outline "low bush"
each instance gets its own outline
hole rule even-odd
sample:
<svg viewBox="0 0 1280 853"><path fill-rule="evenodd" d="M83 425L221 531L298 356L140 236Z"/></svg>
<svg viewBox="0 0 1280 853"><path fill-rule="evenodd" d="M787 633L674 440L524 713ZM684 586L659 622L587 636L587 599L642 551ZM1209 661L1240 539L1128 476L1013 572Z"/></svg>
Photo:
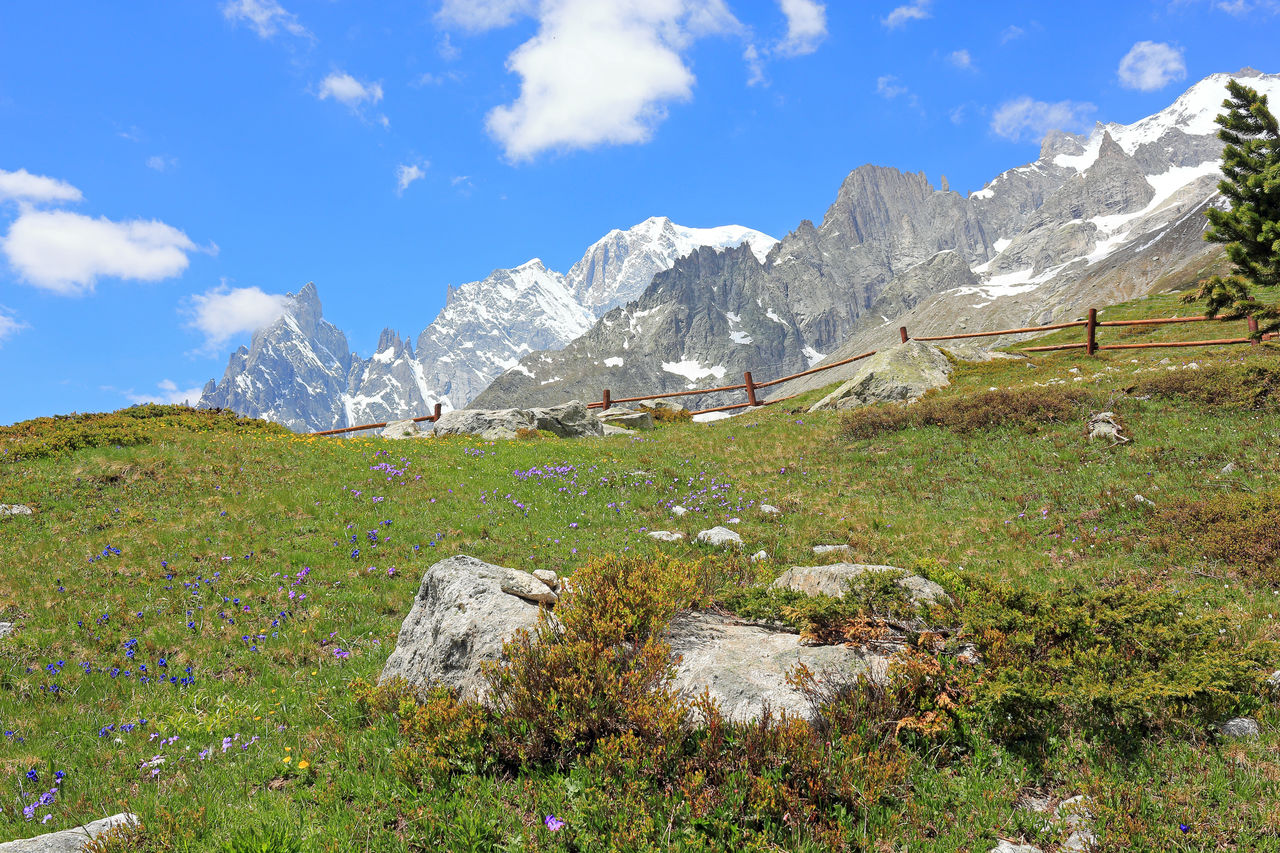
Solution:
<svg viewBox="0 0 1280 853"><path fill-rule="evenodd" d="M846 437L854 439L870 438L883 433L924 426L937 426L961 433L1009 426L1033 433L1041 424L1066 422L1083 417L1086 404L1093 397L1088 391L1072 388L1022 388L943 396L932 390L913 404L884 404L851 410L841 418L841 430Z"/></svg>
<svg viewBox="0 0 1280 853"><path fill-rule="evenodd" d="M672 407L661 406L652 408L646 407L655 422L659 424L680 423L692 421L692 414L689 410L682 408L678 409Z"/></svg>
<svg viewBox="0 0 1280 853"><path fill-rule="evenodd" d="M1280 364L1247 363L1234 365L1212 366L1197 370L1179 370L1161 371L1144 377L1128 390L1135 394L1189 400L1205 406L1227 406L1253 408L1274 407L1280 402Z"/></svg>
<svg viewBox="0 0 1280 853"><path fill-rule="evenodd" d="M986 669L975 686L974 702L994 737L1039 753L1055 740L1071 734L1130 750L1151 733L1179 729L1192 734L1247 708L1256 692L1259 672L1275 650L1272 643L1241 643L1221 620L1197 615L1187 600L1168 593L1145 592L1125 587L1106 589L1069 588L1042 594L986 581L972 581L964 594L963 623L985 660Z"/></svg>
<svg viewBox="0 0 1280 853"><path fill-rule="evenodd" d="M1280 492L1258 493L1226 492L1200 500L1176 500L1160 508L1152 522L1151 544L1159 550L1193 554L1199 558L1226 563L1230 567L1252 572L1262 571L1269 582L1279 581L1280 577L1275 570L1280 569Z"/></svg>

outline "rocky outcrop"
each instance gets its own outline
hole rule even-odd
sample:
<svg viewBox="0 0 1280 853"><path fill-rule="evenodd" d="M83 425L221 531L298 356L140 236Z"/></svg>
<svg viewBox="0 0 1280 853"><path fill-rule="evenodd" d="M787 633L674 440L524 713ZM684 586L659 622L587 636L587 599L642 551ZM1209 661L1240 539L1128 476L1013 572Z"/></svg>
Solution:
<svg viewBox="0 0 1280 853"><path fill-rule="evenodd" d="M810 596L824 595L836 598L843 598L851 583L867 573L893 572L902 574L894 580L914 605L927 606L952 602L950 598L940 585L919 576L893 566L843 563L809 567L792 567L780 575L772 584L772 588L800 592Z"/></svg>
<svg viewBox="0 0 1280 853"><path fill-rule="evenodd" d="M386 437L414 437L418 435L442 436L455 435L472 435L488 440L516 439L522 431L541 430L563 438L597 437L604 434L603 424L579 401L571 401L561 405L543 409L508 409L498 410L464 409L446 413L428 429L417 433L406 431L405 435L390 434Z"/></svg>
<svg viewBox="0 0 1280 853"><path fill-rule="evenodd" d="M581 401L574 400L557 406L532 410L532 415L537 429L550 432L561 438L599 437L603 434L603 425Z"/></svg>
<svg viewBox="0 0 1280 853"><path fill-rule="evenodd" d="M410 612L402 624L395 646L380 675L382 681L398 678L415 687L446 686L468 698L481 699L488 695L488 684L481 671L485 663L501 660L502 645L519 629L534 630L540 617L540 605L508 590L531 590L536 583L544 592L550 589L542 582L519 570L492 565L472 557L460 555L436 563L426 571Z"/></svg>
<svg viewBox="0 0 1280 853"><path fill-rule="evenodd" d="M119 827L138 825L138 820L135 815L128 813L119 813L72 829L68 829L24 839L0 843L0 853L81 853L89 848L90 844L106 833Z"/></svg>
<svg viewBox="0 0 1280 853"><path fill-rule="evenodd" d="M908 342L880 352L862 362L855 375L812 406L809 411L852 407L880 402L915 400L929 390L946 385L954 368L948 359L938 348L915 341Z"/></svg>

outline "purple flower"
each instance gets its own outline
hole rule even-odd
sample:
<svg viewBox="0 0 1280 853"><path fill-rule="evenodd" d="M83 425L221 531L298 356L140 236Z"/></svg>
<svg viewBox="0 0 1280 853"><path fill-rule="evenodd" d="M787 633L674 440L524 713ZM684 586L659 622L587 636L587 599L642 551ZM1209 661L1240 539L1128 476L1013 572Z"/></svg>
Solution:
<svg viewBox="0 0 1280 853"><path fill-rule="evenodd" d="M543 822L549 831L555 832L560 830L566 826L565 822L557 818L553 815L547 815Z"/></svg>

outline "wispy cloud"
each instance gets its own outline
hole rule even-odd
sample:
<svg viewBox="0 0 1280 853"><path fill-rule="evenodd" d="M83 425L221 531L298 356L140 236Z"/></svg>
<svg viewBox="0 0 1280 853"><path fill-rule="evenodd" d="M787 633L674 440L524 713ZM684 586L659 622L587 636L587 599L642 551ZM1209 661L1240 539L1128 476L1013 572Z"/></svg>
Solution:
<svg viewBox="0 0 1280 853"><path fill-rule="evenodd" d="M27 203L64 202L77 202L82 200L83 196L80 190L67 182L41 175L32 174L25 169L10 172L0 169L0 201L15 201Z"/></svg>
<svg viewBox="0 0 1280 853"><path fill-rule="evenodd" d="M1053 129L1078 130L1089 124L1089 118L1097 109L1092 103L1065 100L1051 103L1032 99L1027 95L1003 103L992 115L991 129L998 136L1015 141L1020 141L1028 138L1037 140Z"/></svg>
<svg viewBox="0 0 1280 853"><path fill-rule="evenodd" d="M915 0L911 3L894 8L886 17L881 20L882 24L890 29L894 29L914 20L923 20L931 17L931 10L932 0Z"/></svg>
<svg viewBox="0 0 1280 853"><path fill-rule="evenodd" d="M178 158L159 155L155 155L148 158L146 162L147 167L159 172L164 172L174 168L178 165Z"/></svg>
<svg viewBox="0 0 1280 853"><path fill-rule="evenodd" d="M0 343L15 334L19 331L27 327L26 323L21 322L11 310L0 304Z"/></svg>
<svg viewBox="0 0 1280 853"><path fill-rule="evenodd" d="M231 288L224 284L192 297L189 313L191 317L188 327L199 331L205 337L204 352L219 351L235 335L254 332L271 324L283 314L290 300L286 294L269 294L257 287Z"/></svg>
<svg viewBox="0 0 1280 853"><path fill-rule="evenodd" d="M425 177L429 163L423 161L422 163L404 164L398 165L396 169L397 185L397 195L401 195L412 183Z"/></svg>
<svg viewBox="0 0 1280 853"><path fill-rule="evenodd" d="M203 390L200 386L183 389L171 380L166 378L157 383L157 391L149 393L135 393L132 389L122 392L127 399L136 404L154 403L175 405L188 404L193 406L200 400Z"/></svg>
<svg viewBox="0 0 1280 853"><path fill-rule="evenodd" d="M383 99L383 90L381 84L377 82L365 83L344 72L332 72L322 80L317 96L322 100L331 98L353 109L357 109L365 104L375 104Z"/></svg>
<svg viewBox="0 0 1280 853"><path fill-rule="evenodd" d="M1141 41L1136 43L1122 59L1116 72L1123 87L1144 91L1155 91L1176 80L1184 79L1187 73L1182 51L1168 44L1149 41Z"/></svg>
<svg viewBox="0 0 1280 853"><path fill-rule="evenodd" d="M961 49L952 52L948 55L947 60L950 64L959 69L972 71L976 70L971 54L967 49Z"/></svg>
<svg viewBox="0 0 1280 853"><path fill-rule="evenodd" d="M47 211L27 209L12 223L6 236L0 239L0 250L23 282L60 295L79 295L93 291L96 283L102 277L147 281L156 281L180 275L188 266L188 254L198 249L185 233L165 223L153 220L114 221L103 217L95 218L63 210Z"/></svg>
<svg viewBox="0 0 1280 853"><path fill-rule="evenodd" d="M1001 43L1004 44L1022 37L1026 34L1026 30L1020 26L1014 25L1010 25L1001 32Z"/></svg>
<svg viewBox="0 0 1280 853"><path fill-rule="evenodd" d="M787 33L783 40L776 46L775 51L781 56L798 56L813 53L828 34L825 5L814 0L778 0L779 5L787 20Z"/></svg>
<svg viewBox="0 0 1280 853"><path fill-rule="evenodd" d="M300 24L295 15L287 11L275 0L229 0L221 6L224 17L234 23L245 23L262 38L270 38L282 31L294 36L309 39L313 38L312 34Z"/></svg>

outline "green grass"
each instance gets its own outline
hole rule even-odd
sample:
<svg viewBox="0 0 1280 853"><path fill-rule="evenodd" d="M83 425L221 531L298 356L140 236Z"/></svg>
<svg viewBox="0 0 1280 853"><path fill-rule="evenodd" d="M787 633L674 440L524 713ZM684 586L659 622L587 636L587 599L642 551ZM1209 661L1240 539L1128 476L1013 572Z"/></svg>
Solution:
<svg viewBox="0 0 1280 853"><path fill-rule="evenodd" d="M36 515L0 520L0 618L20 625L0 648L0 836L30 836L127 809L141 815L146 831L126 849L208 851L253 830L285 832L317 851L600 849L587 829L613 821L668 822L668 815L621 814L588 768L466 775L412 785L393 765L400 737L392 714L365 715L349 685L376 679L427 566L457 552L516 567L571 573L595 556L664 554L703 567L706 592L722 598L793 565L814 565L813 544L848 543L856 560L926 571L939 580L970 578L1043 595L1118 587L1174 596L1239 644L1280 640L1280 566L1204 555L1172 512L1209 497L1280 495L1280 415L1275 403L1207 405L1184 397L1125 393L1143 380L1195 360L1204 369L1280 363L1276 347L1232 348L1047 354L1026 361L962 365L940 402L995 388L1085 388L1093 404L1118 411L1133 442L1113 447L1086 440L1083 419L959 432L926 424L856 440L845 437L838 414L803 412L821 393L712 424L672 424L639 436L589 441L399 441L301 437L201 413L155 409L147 419L47 421L0 431L0 502L30 504ZM1050 849L1064 838L1014 806L1025 792L1093 796L1102 850L1280 850L1280 709L1259 690L1236 699L1264 725L1260 741L1222 744L1201 728L1155 730L1135 753L1068 731L1037 758L983 734L944 762L934 750L912 750L899 803L871 810L847 835L850 850L987 851L998 837L1024 837ZM675 831L653 849L823 849L798 825L728 843ZM748 548L770 553L767 564L710 554L689 541L698 530L735 518ZM1172 315L1173 296L1108 308L1103 318ZM1122 333L1134 339L1195 339L1208 323ZM25 821L21 808L49 787L55 771L66 773L53 804ZM686 542L658 545L645 534L659 528L684 531ZM550 834L541 822L548 813L565 819L570 830ZM761 502L783 508L780 518L759 513ZM1070 341L1079 330L1065 330L1044 342ZM1214 323L1213 337L1237 335Z"/></svg>

